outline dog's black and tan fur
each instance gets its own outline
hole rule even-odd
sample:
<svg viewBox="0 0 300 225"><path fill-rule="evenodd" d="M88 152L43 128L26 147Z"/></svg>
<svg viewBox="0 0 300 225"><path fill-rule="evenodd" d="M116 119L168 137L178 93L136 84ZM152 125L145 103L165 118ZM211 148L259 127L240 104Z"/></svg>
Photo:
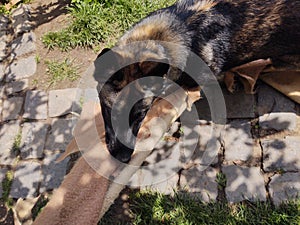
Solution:
<svg viewBox="0 0 300 225"><path fill-rule="evenodd" d="M258 59L265 59L270 58L274 61L285 55L300 55L300 0L295 0L182 0L169 7L154 12L136 24L120 38L117 49L113 50L113 64L118 64L135 57L140 61L130 65L113 74L100 91L100 99L106 126L106 136L108 147L112 155L124 162L128 161L132 153L132 147L125 147L126 143L120 143L111 126L111 109L115 99L120 90L132 81L145 76L165 76L181 85L189 87L191 81L182 72L186 66L190 50L201 57L207 64L216 76L229 69ZM152 100L146 99L139 102L132 111L129 121L135 136ZM140 40L139 48L123 51L121 47ZM173 48L167 45L155 43L156 40L178 44L178 48ZM133 146L132 138L127 135L129 146ZM157 60L166 62L162 63L154 62ZM101 76L102 71L95 76Z"/></svg>

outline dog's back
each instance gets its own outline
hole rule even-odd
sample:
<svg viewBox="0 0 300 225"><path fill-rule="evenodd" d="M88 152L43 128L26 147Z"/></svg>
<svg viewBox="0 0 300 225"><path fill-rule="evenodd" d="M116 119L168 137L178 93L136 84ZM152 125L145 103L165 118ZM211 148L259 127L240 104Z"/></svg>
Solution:
<svg viewBox="0 0 300 225"><path fill-rule="evenodd" d="M211 68L216 74L233 67L256 59L265 58L275 58L284 55L300 54L300 0L268 0L264 1L258 0L183 0L167 8L159 10L153 13L136 25L126 34L121 39L121 43L126 43L134 41L149 40L155 40L177 42L186 46L201 57Z"/></svg>

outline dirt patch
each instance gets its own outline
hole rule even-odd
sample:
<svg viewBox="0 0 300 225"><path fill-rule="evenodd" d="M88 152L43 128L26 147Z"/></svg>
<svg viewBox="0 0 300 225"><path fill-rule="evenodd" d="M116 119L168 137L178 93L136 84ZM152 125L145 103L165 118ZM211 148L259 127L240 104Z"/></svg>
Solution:
<svg viewBox="0 0 300 225"><path fill-rule="evenodd" d="M36 73L30 79L30 88L42 90L64 89L66 88L77 87L79 79L73 82L68 80L54 84L49 87L49 81L50 77L47 71L47 66L45 62L54 60L63 61L66 59L72 61L78 70L78 74L81 76L95 59L98 54L89 48L78 48L65 52L58 49L48 50L42 42L42 37L47 33L51 31L58 31L65 27L70 23L71 19L67 12L67 7L70 3L70 0L59 1L59 0L46 1L42 0L35 0L30 4L31 10L31 21L34 27L33 32L35 33L37 41L36 45L37 47L36 55L39 61Z"/></svg>

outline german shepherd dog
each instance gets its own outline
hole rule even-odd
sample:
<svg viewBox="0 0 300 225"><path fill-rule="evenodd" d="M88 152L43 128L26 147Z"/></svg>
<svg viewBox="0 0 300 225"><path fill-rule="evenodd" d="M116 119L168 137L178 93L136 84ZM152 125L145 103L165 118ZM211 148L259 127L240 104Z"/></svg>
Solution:
<svg viewBox="0 0 300 225"><path fill-rule="evenodd" d="M137 102L131 110L128 118L116 118L112 114L112 108L118 95L126 85L139 78L153 76L166 77L185 88L191 88L198 84L186 74L182 72L187 64L190 52L197 54L208 66L216 77L220 77L223 72L246 63L260 59L271 59L275 61L286 55L300 55L300 0L181 0L171 6L154 12L136 24L121 37L116 46L110 52L110 63L96 70L95 77L99 84L99 94L106 131L106 143L112 156L123 162L129 162L134 148L134 138L138 131L141 123L151 105L153 98L147 97L145 90L138 90L146 97ZM130 129L120 129L114 130L112 125L113 121L120 119L129 121ZM139 61L118 69L114 73L105 72L114 68L126 61L130 61L133 57L137 57ZM135 42L139 43L137 48L128 49L124 50L122 47ZM126 103L118 105L118 115L122 117L122 113L126 107ZM104 73L109 74L109 78L102 84L100 80ZM172 48L162 43L172 43L177 44L179 48ZM99 56L104 55L109 49L104 49ZM173 68L174 63L178 68ZM152 86L157 84L148 84Z"/></svg>

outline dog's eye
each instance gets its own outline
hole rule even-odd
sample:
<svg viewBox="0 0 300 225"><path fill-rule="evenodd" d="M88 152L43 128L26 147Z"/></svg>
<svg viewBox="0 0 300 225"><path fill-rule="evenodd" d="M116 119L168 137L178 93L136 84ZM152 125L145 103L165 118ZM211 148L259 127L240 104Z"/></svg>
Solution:
<svg viewBox="0 0 300 225"><path fill-rule="evenodd" d="M112 78L113 84L117 86L121 84L120 83L123 81L124 77L124 74L120 71L119 71L115 73Z"/></svg>

